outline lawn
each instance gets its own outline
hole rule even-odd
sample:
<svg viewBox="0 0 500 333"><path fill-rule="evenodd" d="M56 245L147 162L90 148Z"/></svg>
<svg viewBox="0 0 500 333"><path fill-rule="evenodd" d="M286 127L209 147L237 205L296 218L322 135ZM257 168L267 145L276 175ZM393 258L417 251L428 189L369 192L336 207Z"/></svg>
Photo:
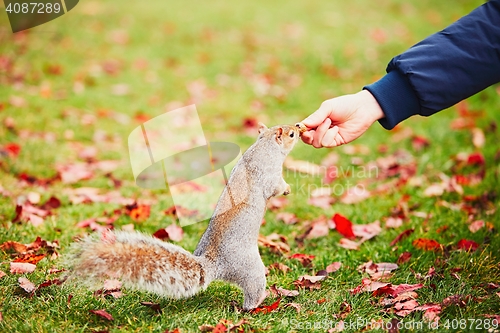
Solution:
<svg viewBox="0 0 500 333"><path fill-rule="evenodd" d="M268 125L297 123L311 113L326 99L355 92L382 76L390 59L430 34L441 29L480 5L483 1L399 1L245 1L122 2L85 0L58 20L12 35L4 7L0 16L0 264L0 332L187 332L210 331L238 330L276 332L341 330L342 324L345 332L380 329L400 323L401 331L485 331L500 314L500 192L499 86L491 87L452 108L428 118L414 117L388 132L376 123L359 140L340 148L319 150L299 142L290 155L294 160L312 163L304 174L287 168L283 173L293 192L285 202L273 201L260 232L269 242L262 242L260 249L264 265L284 264L289 270L270 268L266 285L299 291L299 296L269 297L263 303L273 311L253 313L239 311L244 297L238 288L218 281L201 293L186 300L168 300L146 293L124 289L121 297L97 295L76 283L56 283L65 276L63 262L71 243L100 226L138 230L150 234L179 222L168 212L173 204L170 190L143 190L134 183L126 141L131 131L146 120L183 106L195 103L207 141L235 142L244 152L256 138L258 120ZM173 242L192 252L207 225L206 221L183 227L184 234ZM13 260L37 263L33 273L11 273ZM301 276L314 276L336 262L336 269L318 282L308 282ZM349 240L349 222L364 226L371 238L364 241L360 227ZM95 195L82 200L77 191L90 191ZM105 310L113 319L97 315L94 310ZM414 291L396 292L407 285L413 286ZM19 244L30 244L31 254L21 254L27 250ZM96 223L86 226L78 223L91 219ZM38 288L32 292L24 277ZM318 196L318 188L331 194Z"/></svg>

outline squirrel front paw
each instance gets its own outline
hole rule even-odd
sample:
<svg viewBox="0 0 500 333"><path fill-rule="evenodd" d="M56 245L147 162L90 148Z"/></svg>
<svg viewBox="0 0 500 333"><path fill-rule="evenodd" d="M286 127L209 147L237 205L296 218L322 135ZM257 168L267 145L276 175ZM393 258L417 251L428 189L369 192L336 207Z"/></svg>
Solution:
<svg viewBox="0 0 500 333"><path fill-rule="evenodd" d="M289 184L287 184L285 191L284 190L283 195L285 195L285 196L291 193L291 188Z"/></svg>

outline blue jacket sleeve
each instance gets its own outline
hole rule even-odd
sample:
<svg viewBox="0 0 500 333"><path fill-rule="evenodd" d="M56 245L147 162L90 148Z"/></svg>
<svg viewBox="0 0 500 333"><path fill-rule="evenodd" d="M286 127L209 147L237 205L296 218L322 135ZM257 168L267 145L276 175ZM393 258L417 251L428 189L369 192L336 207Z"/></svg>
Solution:
<svg viewBox="0 0 500 333"><path fill-rule="evenodd" d="M385 118L380 120L381 125L387 129L392 129L400 122L415 114L428 116L447 108L495 83L500 82L500 0L491 0L460 19L440 32L432 35L392 59L387 68L387 74L380 80L363 88L372 93L379 103L385 114Z"/></svg>

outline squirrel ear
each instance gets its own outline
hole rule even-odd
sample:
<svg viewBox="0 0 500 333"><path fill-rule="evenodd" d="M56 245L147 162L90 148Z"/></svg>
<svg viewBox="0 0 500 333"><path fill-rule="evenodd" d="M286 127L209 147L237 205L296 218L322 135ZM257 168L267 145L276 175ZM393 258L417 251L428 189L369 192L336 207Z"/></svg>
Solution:
<svg viewBox="0 0 500 333"><path fill-rule="evenodd" d="M278 127L276 130L276 138L275 138L277 143L280 144L282 143L282 139L283 129L282 127Z"/></svg>
<svg viewBox="0 0 500 333"><path fill-rule="evenodd" d="M258 131L260 135L263 131L264 131L268 129L267 126L260 122L258 124Z"/></svg>

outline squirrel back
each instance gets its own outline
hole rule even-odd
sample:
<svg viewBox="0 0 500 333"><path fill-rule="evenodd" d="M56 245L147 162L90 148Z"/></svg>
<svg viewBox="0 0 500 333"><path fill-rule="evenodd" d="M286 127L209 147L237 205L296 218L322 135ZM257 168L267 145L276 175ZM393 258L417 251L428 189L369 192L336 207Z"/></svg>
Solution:
<svg viewBox="0 0 500 333"><path fill-rule="evenodd" d="M107 231L97 235L92 235L73 245L73 254L68 261L74 276L93 281L108 277L120 279L126 287L152 292L156 294L172 298L190 297L208 286L210 282L216 279L236 284L244 290L244 310L256 308L265 297L265 268L260 257L257 241L261 222L266 209L267 200L273 196L290 193L290 186L282 179L282 167L285 158L292 149L303 131L302 127L285 125L268 128L259 123L259 136L256 142L245 152L232 171L227 184L220 197L211 220L193 255L180 247L137 232Z"/></svg>

